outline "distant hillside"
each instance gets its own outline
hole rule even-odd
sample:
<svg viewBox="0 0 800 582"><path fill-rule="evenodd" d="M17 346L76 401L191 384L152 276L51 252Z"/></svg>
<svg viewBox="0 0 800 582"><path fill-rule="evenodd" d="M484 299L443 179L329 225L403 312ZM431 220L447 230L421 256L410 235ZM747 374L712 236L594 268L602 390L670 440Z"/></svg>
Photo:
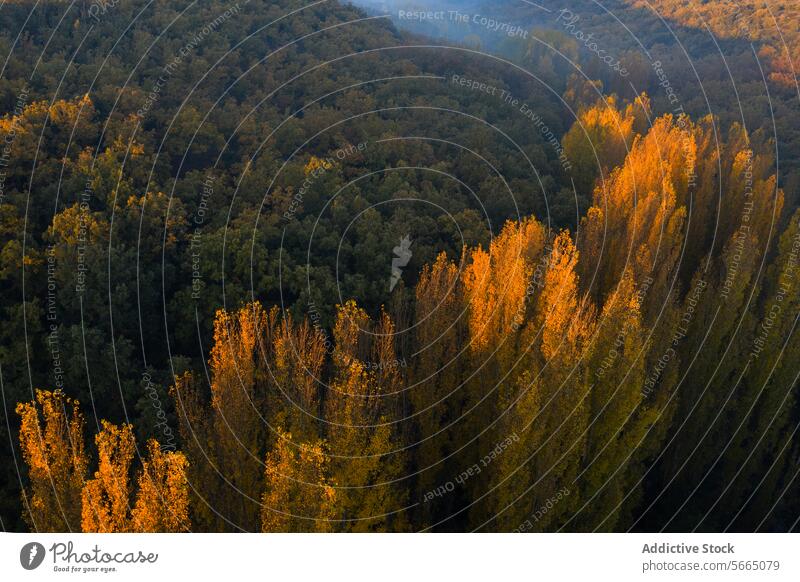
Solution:
<svg viewBox="0 0 800 582"><path fill-rule="evenodd" d="M513 59L561 89L570 73L601 81L605 92L632 98L642 91L651 95L656 113L683 111L697 117L712 114L725 126L738 121L754 132L759 130L779 144L778 161L788 191L796 191L800 182L800 128L795 121L800 110L800 94L796 80L800 50L800 3L783 0L708 0L700 3L681 0L583 0L530 2L521 0L452 2L386 0L356 0L360 4L390 15L397 27L466 44ZM522 28L531 34L511 37L480 23L485 19ZM442 18L419 20L399 17L399 10L445 11ZM469 16L466 22L456 21L450 14L450 3ZM623 67L627 74L618 74Z"/></svg>

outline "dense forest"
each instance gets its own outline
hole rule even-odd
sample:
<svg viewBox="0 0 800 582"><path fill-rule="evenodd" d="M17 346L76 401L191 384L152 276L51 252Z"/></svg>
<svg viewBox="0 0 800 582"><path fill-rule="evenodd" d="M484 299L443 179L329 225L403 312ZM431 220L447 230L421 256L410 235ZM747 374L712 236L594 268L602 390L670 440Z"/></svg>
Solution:
<svg viewBox="0 0 800 582"><path fill-rule="evenodd" d="M439 9L468 11L472 27L403 27L396 3L367 2L369 11L335 2L178 0L67 3L15 0L0 6L0 387L2 391L0 514L3 530L113 532L199 531L330 532L437 531L792 531L800 518L797 317L800 309L797 88L791 52L800 40L790 2L737 3L753 30L744 30L728 0L713 0L690 12L677 2L620 0L571 3L569 17L553 4L543 16L529 2L444 2ZM630 26L630 36L614 33L618 16ZM605 54L584 39L591 30Z"/></svg>

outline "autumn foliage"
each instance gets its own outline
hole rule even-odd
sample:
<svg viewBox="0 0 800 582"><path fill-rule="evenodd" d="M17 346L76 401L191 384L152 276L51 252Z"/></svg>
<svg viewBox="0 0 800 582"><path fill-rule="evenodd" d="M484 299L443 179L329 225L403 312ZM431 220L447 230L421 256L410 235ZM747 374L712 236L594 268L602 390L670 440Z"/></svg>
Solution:
<svg viewBox="0 0 800 582"><path fill-rule="evenodd" d="M312 321L255 301L216 314L207 388L198 373L180 373L172 387L183 451L164 452L154 439L138 450L131 425L104 422L95 438L96 458L84 446L85 425L77 403L60 392L38 392L34 402L19 404L21 449L28 468L25 515L32 529L102 531L405 531L416 529L554 530L609 531L635 526L637 511L666 511L655 498L643 509L644 481L684 470L707 475L719 494L688 495L697 509L709 503L732 509L742 505L741 524L759 514L771 493L784 486L797 449L781 450L781 435L793 422L784 403L795 400L791 371L798 342L780 343L792 333L792 320L770 321L774 296L780 296L781 309L796 310L800 296L794 284L799 218L791 217L781 238L773 235L784 202L766 149L735 125L720 148L712 147L712 121L664 115L647 127L648 99L644 95L624 107L615 100L584 109L563 142L593 200L577 231L550 229L534 218L507 222L487 246L464 247L456 257L442 253L423 268L409 302L412 347L398 342L398 306L372 316L350 299L339 306L330 332ZM743 507L743 493L723 488L728 479L753 480L766 462L774 464L769 480ZM705 439L732 447L734 460L717 463L712 445L684 458L684 452ZM738 405L717 419L743 359L751 362L739 378ZM749 423L760 437L754 449L739 432L730 437L725 426ZM740 324L750 341L728 342ZM683 428L679 421L693 414L707 420ZM682 365L692 369L691 386L677 374ZM715 208L718 191L725 191L726 204ZM702 221L689 223L689 205ZM706 219L719 211L715 231ZM326 167L323 162L311 160L311 171ZM700 342L706 346L698 358L691 357ZM410 365L398 365L414 352Z"/></svg>
<svg viewBox="0 0 800 582"><path fill-rule="evenodd" d="M23 496L27 506L26 516L33 531L134 532L180 532L190 530L188 510L188 484L186 478L186 458L181 452L163 452L155 439L148 442L148 455L143 460L137 483L131 483L131 464L137 452L131 425L117 426L102 420L102 430L96 435L97 465L93 478L87 479L87 469L92 461L84 446L83 435L85 428L78 404L59 391L37 391L36 402L18 404L17 411L21 417L20 442L29 471L30 485ZM66 415L71 407L71 417Z"/></svg>

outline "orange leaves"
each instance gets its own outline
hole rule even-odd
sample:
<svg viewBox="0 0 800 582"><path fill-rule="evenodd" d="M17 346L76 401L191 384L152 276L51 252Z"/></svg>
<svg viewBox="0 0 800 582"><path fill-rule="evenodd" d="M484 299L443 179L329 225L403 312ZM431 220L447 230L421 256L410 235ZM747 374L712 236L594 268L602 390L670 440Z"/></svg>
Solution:
<svg viewBox="0 0 800 582"><path fill-rule="evenodd" d="M86 134L96 130L90 127L96 110L87 95L81 98L72 100L57 100L51 104L49 101L37 101L26 104L24 99L20 99L14 112L3 116L0 120L0 137L4 138L13 130L18 138L25 136L22 141L26 142L41 133L45 121L53 126L75 132L76 138L81 138Z"/></svg>
<svg viewBox="0 0 800 582"><path fill-rule="evenodd" d="M471 348L478 350L485 347L489 342L490 332L487 328L491 317L497 306L496 288L492 284L490 271L491 267L490 255L481 248L477 248L470 252L471 261L465 270L463 278L464 291L469 307L469 326L472 339Z"/></svg>
<svg viewBox="0 0 800 582"><path fill-rule="evenodd" d="M302 532L313 531L322 532L333 531L336 524L332 522L336 515L335 503L337 496L329 475L329 459L320 440L311 444L299 444L292 442L292 434L278 431L275 447L267 456L265 464L265 491L262 497L261 528L263 532Z"/></svg>
<svg viewBox="0 0 800 582"><path fill-rule="evenodd" d="M354 301L349 301L339 308L334 329L336 343L335 364L335 376L326 396L326 419L329 424L327 431L331 451L336 457L332 465L332 472L338 485L349 488L339 492L336 505L337 515L349 521L338 526L345 531L387 531L387 517L401 506L402 491L395 482L403 473L404 458L398 451L400 435L387 423L392 401L381 393L385 390L392 391L397 389L398 377L379 372L382 366L393 365L396 361L391 335L376 346L371 332L373 325L365 311L357 307ZM385 318L378 325L378 333L392 332ZM368 361L369 354L376 354L389 360Z"/></svg>
<svg viewBox="0 0 800 582"><path fill-rule="evenodd" d="M605 182L600 185L595 193L594 205L607 210L612 229L622 228L630 220L640 220L634 226L641 230L648 225L641 220L651 211L651 207L658 208L665 199L672 208L687 201L689 188L694 179L697 146L688 121L684 117L676 121L670 114L656 120L647 136L637 139L623 165ZM636 230L632 228L628 234L630 238Z"/></svg>
<svg viewBox="0 0 800 582"><path fill-rule="evenodd" d="M533 218L520 223L507 223L498 237L493 240L488 254L480 248L471 250L468 263L463 276L463 284L469 307L469 326L472 339L472 348L478 350L490 345L497 347L499 343L518 327L525 311L525 300L529 292L528 285L534 270L534 265L543 251L545 239L544 228Z"/></svg>
<svg viewBox="0 0 800 582"><path fill-rule="evenodd" d="M307 163L304 168L304 172L306 176L313 174L316 172L329 170L333 168L333 164L328 159L322 159L312 155Z"/></svg>
<svg viewBox="0 0 800 582"><path fill-rule="evenodd" d="M82 528L84 532L177 532L189 530L190 525L188 511L189 506L188 485L186 478L187 460L181 452L163 452L156 440L149 440L147 447L149 454L147 459L142 461L142 469L137 480L138 486L135 505L131 511L131 496L130 468L136 450L131 424L115 425L102 420L103 429L95 438L99 455L99 464L93 480L86 481L83 490L82 517Z"/></svg>
<svg viewBox="0 0 800 582"><path fill-rule="evenodd" d="M212 401L222 458L229 458L233 454L248 456L251 449L258 446L262 423L257 410L258 406L255 385L256 364L263 342L261 335L266 330L267 318L262 306L256 302L244 306L233 314L219 309L214 324L214 345L211 351L210 363L212 374Z"/></svg>
<svg viewBox="0 0 800 582"><path fill-rule="evenodd" d="M624 113L619 109L616 98L612 96L601 102L580 112L578 119L563 138L563 145L566 156L575 167L574 178L577 188L583 193L588 193L593 187L595 178L608 175L611 170L623 161L634 138L634 126L636 121L635 108L629 107Z"/></svg>
<svg viewBox="0 0 800 582"><path fill-rule="evenodd" d="M563 341L563 336L571 330L579 312L578 279L575 270L579 254L567 232L558 233L554 241L549 260L549 266L544 276L544 283L537 305L537 326L542 328L541 353L547 361L555 355Z"/></svg>
<svg viewBox="0 0 800 582"><path fill-rule="evenodd" d="M693 126L687 117L676 118L671 115L664 115L656 120L647 135L636 139L631 148L630 152L619 169L620 175L612 178L607 185L602 183L595 194L595 205L602 206L607 205L623 209L633 208L636 202L649 196L651 192L659 193L665 180L669 180L676 192L681 202L685 202L690 182L695 173L696 155L697 148L693 131Z"/></svg>
<svg viewBox="0 0 800 582"><path fill-rule="evenodd" d="M84 532L124 532L130 529L128 513L129 509L129 477L130 467L134 454L134 439L131 425L117 426L102 420L102 430L95 438L99 456L99 465L93 479L86 482L83 491L82 528Z"/></svg>
<svg viewBox="0 0 800 582"><path fill-rule="evenodd" d="M418 342L423 346L436 342L437 338L444 332L450 330L455 323L459 308L458 267L448 259L445 253L440 253L432 265L425 265L421 274L415 291L416 296L417 332Z"/></svg>
<svg viewBox="0 0 800 582"><path fill-rule="evenodd" d="M126 532L131 531L181 531L189 528L188 507L188 487L185 474L186 460L181 452L163 453L154 439L148 443L149 459L144 461L138 484L136 508L130 513L131 498L130 469L136 451L131 424L115 425L103 420L101 432L94 437L98 452L98 465L93 478L85 481L89 460L85 452L83 439L84 421L77 402L67 397L59 390L53 392L37 390L37 402L19 403L16 411L21 417L20 442L24 460L28 465L31 484L25 493L27 504L26 518L34 531Z"/></svg>
<svg viewBox="0 0 800 582"><path fill-rule="evenodd" d="M388 408L380 393L397 391L401 382L396 370L383 370L380 363L395 362L392 322L385 315L376 326L353 300L340 307L333 332L337 344L332 354L333 374L327 394L320 393L328 343L322 330L306 321L298 325L275 309L267 316L258 303L245 305L235 312L219 310L215 322L215 344L211 352L211 410L204 409L191 377L181 378L173 392L183 405L182 435L196 444L188 443L193 477L202 499L213 499L218 518L199 506L195 510L205 529L225 529L230 522L245 530L284 531L327 531L346 529L386 529L386 515L400 503L392 485L361 490L373 483L391 483L402 471L402 460L385 455L396 447L393 432L385 418ZM346 482L354 488L336 496L331 482ZM325 438L336 455L336 462L329 460L321 439ZM152 521L149 512L142 515L140 528ZM371 355L379 361L371 363L363 359ZM374 339L373 329L386 337Z"/></svg>
<svg viewBox="0 0 800 582"><path fill-rule="evenodd" d="M677 264L678 252L684 237L683 229L690 190L695 189L697 180L697 147L696 127L685 117L675 118L670 114L656 120L646 136L636 138L623 164L613 171L609 179L598 185L594 195L594 206L583 221L584 235L582 245L591 259L581 268L584 276L590 275L589 270L597 270L595 296L602 300L611 290L627 267L631 267L638 282L651 275L662 281L666 280Z"/></svg>
<svg viewBox="0 0 800 582"><path fill-rule="evenodd" d="M211 366L215 377L222 381L238 382L247 391L246 383L251 382L255 363L254 359L260 332L265 328L266 314L258 302L247 305L233 314L221 309L217 312L214 324L214 346L211 352ZM215 382L212 388L215 408L224 406L223 399L229 395L222 391L221 385Z"/></svg>
<svg viewBox="0 0 800 582"><path fill-rule="evenodd" d="M326 350L325 338L320 329L311 325L307 320L300 324L294 324L289 314L285 314L273 342L274 364L274 378L278 385L278 391L284 398L276 406L285 404L288 409L286 422L290 424L291 429L296 435L304 437L312 432L319 404L319 388L322 384L322 375Z"/></svg>
<svg viewBox="0 0 800 582"><path fill-rule="evenodd" d="M363 347L360 341L369 324L369 317L364 310L358 307L355 301L351 300L338 307L336 321L333 332L336 344L335 363L337 367L347 367L358 358Z"/></svg>
<svg viewBox="0 0 800 582"><path fill-rule="evenodd" d="M182 452L163 452L156 440L149 440L148 445L149 460L143 462L143 468L138 480L139 490L135 506L132 512L133 529L138 532L179 532L188 531L190 527L189 512L189 491L186 475L188 461Z"/></svg>
<svg viewBox="0 0 800 582"><path fill-rule="evenodd" d="M326 407L327 419L335 425L330 428L331 435L338 435L345 439L352 438L355 431L351 426L365 426L377 420L380 399L375 375L369 370L360 356L359 344L367 340L363 337L369 330L370 320L365 311L357 306L354 301L348 301L345 305L339 307L334 332L336 343L336 351L334 355L336 374L327 398ZM369 353L364 345L364 352Z"/></svg>
<svg viewBox="0 0 800 582"><path fill-rule="evenodd" d="M73 101L58 100L49 107L49 116L53 123L60 125L69 126L74 124L76 119L80 115L86 117L90 117L94 114L93 104L87 93L80 98Z"/></svg>
<svg viewBox="0 0 800 582"><path fill-rule="evenodd" d="M61 390L51 391L36 390L36 402L17 404L16 411L21 418L19 438L22 455L29 469L30 486L25 492L26 511L24 516L33 531L73 531L79 528L81 489L87 468L83 436L84 420L77 401L69 398Z"/></svg>
<svg viewBox="0 0 800 582"><path fill-rule="evenodd" d="M224 490L232 485L239 495L224 495L219 505L220 511L240 527L250 530L257 529L258 517L256 510L257 499L262 488L260 470L260 450L266 438L266 425L260 412L263 408L263 394L257 390L257 365L264 350L264 335L269 327L269 321L260 303L253 302L232 313L224 310L218 310L214 324L214 345L211 351L211 427L202 437L205 441L203 447L207 449L215 467L211 472L221 471L227 480L226 484L219 484ZM220 495L220 492L208 491L208 495Z"/></svg>
<svg viewBox="0 0 800 582"><path fill-rule="evenodd" d="M84 420L79 408L79 401L66 397L62 390L48 391L36 390L36 397L44 422L44 427L40 425L39 411L34 403L19 403L16 410L21 417L20 439L23 455L31 470L37 472L64 471L71 470L80 473L86 469L86 461L83 455L83 438L82 433ZM71 417L67 414L71 408Z"/></svg>

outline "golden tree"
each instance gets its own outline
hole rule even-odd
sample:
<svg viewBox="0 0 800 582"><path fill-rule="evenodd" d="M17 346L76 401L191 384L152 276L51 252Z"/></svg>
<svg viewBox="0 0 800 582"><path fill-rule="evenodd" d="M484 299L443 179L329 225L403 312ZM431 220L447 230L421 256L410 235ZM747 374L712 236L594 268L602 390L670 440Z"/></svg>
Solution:
<svg viewBox="0 0 800 582"><path fill-rule="evenodd" d="M82 517L82 528L84 532L110 533L115 532L177 532L186 531L190 528L188 484L186 477L186 459L182 452L163 452L155 439L148 441L148 457L142 460L142 468L139 474L135 505L131 508L132 487L130 481L131 464L136 450L131 424L114 425L104 420L102 424L103 428L95 437L98 450L98 468L93 479L86 481L83 488Z"/></svg>
<svg viewBox="0 0 800 582"><path fill-rule="evenodd" d="M330 460L321 441L310 444L292 442L292 435L279 430L276 436L274 449L266 456L265 469L265 491L262 497L261 528L262 532L333 532L338 525L333 521L337 516L336 501L337 496L330 477Z"/></svg>
<svg viewBox="0 0 800 582"><path fill-rule="evenodd" d="M381 390L386 387L358 356L363 351L370 354L362 334L370 329L370 317L352 301L339 308L334 333L336 344L335 364L336 372L326 400L326 420L328 424L328 440L333 458L332 473L338 487L337 504L343 529L350 531L396 531L403 528L404 495L397 480L403 474L403 458L395 452L399 439L388 421L389 417L385 395Z"/></svg>
<svg viewBox="0 0 800 582"><path fill-rule="evenodd" d="M682 230L686 214L685 204L694 179L696 163L696 142L688 118L665 115L657 120L646 136L636 139L623 163L595 190L593 206L583 220L584 234L580 248L585 256L581 266L581 274L585 284L591 284L593 296L600 302L604 301L621 279L625 269L630 268L638 285L647 277L654 278L646 303L663 304L676 265L683 239Z"/></svg>
<svg viewBox="0 0 800 582"><path fill-rule="evenodd" d="M163 451L156 440L150 439L147 445L149 458L144 461L138 480L138 490L135 504L132 514L133 530L139 532L183 532L190 530L189 505L189 489L186 475L187 463L185 455L178 451Z"/></svg>
<svg viewBox="0 0 800 582"><path fill-rule="evenodd" d="M641 316L639 297L631 273L627 271L602 310L588 357L588 370L591 387L588 403L589 424L586 442L586 453L579 480L580 497L586 504L575 518L574 528L614 530L618 520L623 497L632 491L632 478L637 477L635 470L640 468L634 461L639 458L634 455L649 428L656 418L656 411L644 405L645 355L647 351L647 339Z"/></svg>
<svg viewBox="0 0 800 582"><path fill-rule="evenodd" d="M130 531L131 527L129 514L130 508L130 488L129 475L135 450L135 444L131 425L125 424L118 426L103 420L101 432L96 435L95 440L98 450L98 468L93 478L84 483L82 498L82 530L86 532L109 533Z"/></svg>
<svg viewBox="0 0 800 582"><path fill-rule="evenodd" d="M460 460L461 468L470 467L508 437L503 423L495 423L517 392L516 376L519 372L517 366L519 357L518 344L520 332L528 316L529 305L537 291L537 283L546 259L543 255L546 241L545 229L533 218L515 223L509 221L498 236L491 243L488 254L481 248L472 249L462 279L465 299L468 303L470 360L467 364L467 378L465 382L463 411L465 428L460 439L461 449ZM491 471L483 471L465 482L467 497L475 499L486 489ZM476 520L485 519L489 505L485 503L476 503L469 514Z"/></svg>
<svg viewBox="0 0 800 582"><path fill-rule="evenodd" d="M497 527L505 531L517 528L565 487L571 489L585 451L590 387L586 380L584 355L595 324L594 310L587 300L580 298L576 270L579 254L567 231L555 236L547 261L540 289L520 335L519 371L516 377L517 388L514 396L500 401L505 413L499 425L498 442L501 436L516 435L518 442L512 444L491 464L491 485L498 489L490 502ZM568 502L561 502L536 522L535 529L546 530L566 513L577 497L572 490Z"/></svg>
<svg viewBox="0 0 800 582"><path fill-rule="evenodd" d="M178 413L180 430L188 460L188 473L192 486L193 515L199 529L214 531L239 530L254 531L259 529L260 498L263 490L263 456L268 440L266 428L268 423L282 426L292 421L286 394L296 395L293 388L292 345L296 334L290 320L286 319L282 327L277 323L279 311L276 307L266 314L258 301L243 306L235 312L218 310L214 324L214 344L211 351L211 402L205 402L199 380L189 373L177 378L172 391Z"/></svg>
<svg viewBox="0 0 800 582"><path fill-rule="evenodd" d="M262 349L263 333L267 326L266 316L260 304L254 303L244 306L233 314L223 310L218 311L214 325L214 341L210 361L212 375L211 392L211 405L213 412L213 438L209 444L216 469L224 477L226 493L215 499L215 506L238 527L254 532L258 526L258 501L262 487L261 453L266 436L264 422L260 414L262 400L257 391L256 381L257 361Z"/></svg>
<svg viewBox="0 0 800 582"><path fill-rule="evenodd" d="M574 182L581 193L590 193L593 189L597 178L607 179L610 172L624 161L636 135L636 130L641 128L644 112L649 111L649 99L643 94L623 110L616 97L612 96L598 101L595 105L584 108L578 113L578 118L563 138L563 144L565 155L574 166Z"/></svg>
<svg viewBox="0 0 800 582"><path fill-rule="evenodd" d="M77 400L70 399L61 390L51 391L36 390L36 401L17 405L16 412L21 418L19 438L23 458L27 465L30 484L23 492L24 516L31 530L56 532L79 531L81 521L81 492L87 469L87 462L84 445L84 420Z"/></svg>
<svg viewBox="0 0 800 582"><path fill-rule="evenodd" d="M285 314L273 341L274 365L269 369L270 379L275 381L276 389L267 394L271 418L277 424L283 426L298 438L304 440L313 440L318 431L318 418L321 413L319 391L324 384L322 376L326 350L324 337L321 330L311 325L307 320L295 325L290 315Z"/></svg>

